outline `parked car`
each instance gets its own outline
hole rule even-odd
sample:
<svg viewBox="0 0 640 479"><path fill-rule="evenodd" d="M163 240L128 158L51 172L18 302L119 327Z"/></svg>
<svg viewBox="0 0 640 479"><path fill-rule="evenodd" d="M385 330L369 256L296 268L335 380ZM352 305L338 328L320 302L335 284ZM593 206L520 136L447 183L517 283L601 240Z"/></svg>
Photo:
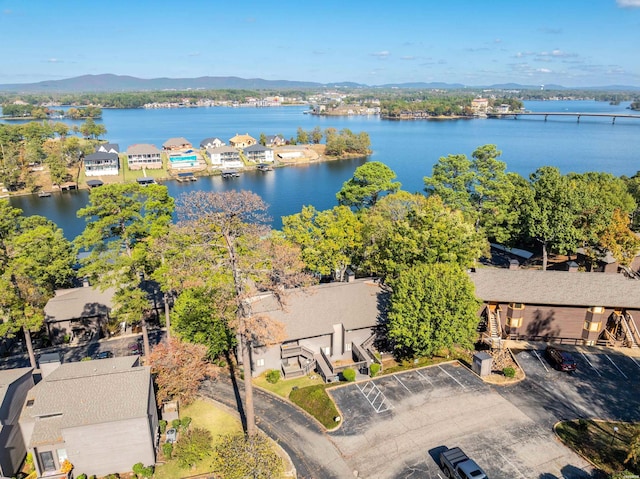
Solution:
<svg viewBox="0 0 640 479"><path fill-rule="evenodd" d="M177 439L177 430L174 428L170 428L166 430L166 437L165 442L168 443L175 443Z"/></svg>
<svg viewBox="0 0 640 479"><path fill-rule="evenodd" d="M98 352L95 356L95 359L105 359L114 357L112 351L106 350L107 351L102 351Z"/></svg>
<svg viewBox="0 0 640 479"><path fill-rule="evenodd" d="M143 349L140 343L138 342L133 342L128 345L128 347L130 355L142 355L142 349Z"/></svg>
<svg viewBox="0 0 640 479"><path fill-rule="evenodd" d="M577 364L573 356L569 353L565 351L560 350L554 347L548 346L545 352L545 356L553 367L561 371L571 372L577 370Z"/></svg>
<svg viewBox="0 0 640 479"><path fill-rule="evenodd" d="M454 479L486 479L487 477L483 470L458 447L448 449L440 454L440 464L447 478Z"/></svg>

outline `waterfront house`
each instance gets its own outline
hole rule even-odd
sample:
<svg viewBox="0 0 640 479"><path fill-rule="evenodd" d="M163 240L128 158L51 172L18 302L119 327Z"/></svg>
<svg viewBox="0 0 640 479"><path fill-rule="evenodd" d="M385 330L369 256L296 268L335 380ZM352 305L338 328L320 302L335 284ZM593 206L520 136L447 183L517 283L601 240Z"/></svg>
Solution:
<svg viewBox="0 0 640 479"><path fill-rule="evenodd" d="M133 464L141 462L145 465L155 464L158 441L158 417L152 380L149 367L139 366L139 356L127 356L114 358L61 364L28 392L19 422L28 451L32 453L38 478L66 478L68 474L60 472L65 459L73 465L76 476L81 473L99 476L130 471Z"/></svg>
<svg viewBox="0 0 640 479"><path fill-rule="evenodd" d="M111 176L118 175L119 171L119 159L118 154L114 153L97 152L84 157L84 167L86 176Z"/></svg>
<svg viewBox="0 0 640 479"><path fill-rule="evenodd" d="M130 170L139 170L143 168L150 169L161 169L163 165L160 150L155 145L149 144L133 144L127 150L127 157L128 165Z"/></svg>
<svg viewBox="0 0 640 479"><path fill-rule="evenodd" d="M635 318L640 318L640 291L637 280L628 278L622 274L608 274L577 271L577 265L572 263L569 271L552 271L492 268L480 268L468 274L475 285L476 295L483 303L481 315L486 322L488 335L494 338L528 340L559 341L576 344L637 347L640 343L640 335Z"/></svg>
<svg viewBox="0 0 640 479"><path fill-rule="evenodd" d="M19 425L20 414L28 392L34 385L32 373L32 368L16 368L18 369L0 370L0 477L15 477L18 473L27 453L24 440Z"/></svg>
<svg viewBox="0 0 640 479"><path fill-rule="evenodd" d="M244 166L237 149L229 146L221 146L223 147L209 148L206 151L211 163L212 167L221 169L234 168L240 168Z"/></svg>
<svg viewBox="0 0 640 479"><path fill-rule="evenodd" d="M348 367L365 371L375 361L371 348L377 329L385 320L389 292L377 281L370 279L351 280L347 282L322 284L309 289L309 291L299 290L290 293L284 308L272 295L267 294L254 299L251 303L252 312L257 315L265 315L285 326L286 338L282 343L270 346L253 346L251 353L251 369L254 376L271 369L279 370L287 378L304 375L315 368L328 383L337 380L341 371Z"/></svg>
<svg viewBox="0 0 640 479"><path fill-rule="evenodd" d="M274 160L274 153L272 149L259 144L255 144L250 146L243 149L244 154L248 160L256 163L273 162Z"/></svg>
<svg viewBox="0 0 640 479"><path fill-rule="evenodd" d="M489 100L484 98L477 98L472 100L471 104L471 108L474 114L485 114L487 113L487 109L489 105Z"/></svg>
<svg viewBox="0 0 640 479"><path fill-rule="evenodd" d="M96 153L102 152L103 153L112 153L119 154L119 146L118 144L110 143L103 143L105 144L101 144L96 147Z"/></svg>
<svg viewBox="0 0 640 479"><path fill-rule="evenodd" d="M99 289L87 286L78 288L56 290L55 296L48 301L44 308L45 324L49 337L54 344L63 342L66 336L72 339L83 337L98 335L108 320L113 304L114 289L107 289L103 291Z"/></svg>
<svg viewBox="0 0 640 479"><path fill-rule="evenodd" d="M241 135L237 134L229 140L229 144L236 148L244 148L248 147L257 143L256 139L252 137L248 134Z"/></svg>
<svg viewBox="0 0 640 479"><path fill-rule="evenodd" d="M286 139L281 135L270 135L266 137L266 146L272 148L286 145Z"/></svg>
<svg viewBox="0 0 640 479"><path fill-rule="evenodd" d="M192 144L189 141L182 137L177 137L169 139L163 143L163 150L168 151L176 151L190 149L192 148Z"/></svg>
<svg viewBox="0 0 640 479"><path fill-rule="evenodd" d="M200 148L205 149L205 150L211 148L217 148L226 145L223 141L216 137L210 137L212 138L207 138L201 141L200 144Z"/></svg>

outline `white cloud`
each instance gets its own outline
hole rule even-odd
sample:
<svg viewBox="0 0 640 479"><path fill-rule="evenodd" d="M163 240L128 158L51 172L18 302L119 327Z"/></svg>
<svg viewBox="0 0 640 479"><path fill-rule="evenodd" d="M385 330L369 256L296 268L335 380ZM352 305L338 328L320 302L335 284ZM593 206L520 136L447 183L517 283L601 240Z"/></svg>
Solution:
<svg viewBox="0 0 640 479"><path fill-rule="evenodd" d="M376 52L371 54L373 56L375 56L379 58L387 58L390 54L390 52L385 50L385 51Z"/></svg>
<svg viewBox="0 0 640 479"><path fill-rule="evenodd" d="M49 63L62 63L62 60L55 58L50 58L46 61Z"/></svg>
<svg viewBox="0 0 640 479"><path fill-rule="evenodd" d="M545 68L540 68L536 70L536 72L543 73L551 73L553 72L549 69Z"/></svg>
<svg viewBox="0 0 640 479"><path fill-rule="evenodd" d="M616 0L617 5L622 8L640 8L640 0Z"/></svg>

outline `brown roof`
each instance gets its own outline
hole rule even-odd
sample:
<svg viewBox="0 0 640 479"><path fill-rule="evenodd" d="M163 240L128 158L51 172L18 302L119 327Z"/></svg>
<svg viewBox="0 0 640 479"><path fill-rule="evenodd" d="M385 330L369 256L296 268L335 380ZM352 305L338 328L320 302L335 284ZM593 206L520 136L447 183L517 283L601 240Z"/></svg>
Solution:
<svg viewBox="0 0 640 479"><path fill-rule="evenodd" d="M160 150L154 145L150 144L135 144L128 147L127 152L128 155L143 155L160 154Z"/></svg>
<svg viewBox="0 0 640 479"><path fill-rule="evenodd" d="M72 319L86 318L107 315L113 306L112 300L114 292L113 288L106 289L105 291L91 287L80 287L71 289L57 290L55 297L49 300L44 309L46 319L47 323Z"/></svg>
<svg viewBox="0 0 640 479"><path fill-rule="evenodd" d="M596 306L640 309L640 281L628 278L621 274L609 274L597 272L580 272L500 269L492 268L482 268L468 274L475 285L477 297L486 302L515 302L527 304L537 304L592 307Z"/></svg>
<svg viewBox="0 0 640 479"><path fill-rule="evenodd" d="M189 145L191 144L188 140L183 137L175 137L169 139L163 143L163 147L169 147L178 146Z"/></svg>
<svg viewBox="0 0 640 479"><path fill-rule="evenodd" d="M362 279L347 283L330 283L290 293L284 309L280 308L272 296L266 295L253 302L252 307L254 313L264 313L285 325L288 340L307 338L332 333L334 324L342 323L346 330L361 329L378 325L385 313L385 308L388 298L388 292L381 287L379 283L369 279Z"/></svg>

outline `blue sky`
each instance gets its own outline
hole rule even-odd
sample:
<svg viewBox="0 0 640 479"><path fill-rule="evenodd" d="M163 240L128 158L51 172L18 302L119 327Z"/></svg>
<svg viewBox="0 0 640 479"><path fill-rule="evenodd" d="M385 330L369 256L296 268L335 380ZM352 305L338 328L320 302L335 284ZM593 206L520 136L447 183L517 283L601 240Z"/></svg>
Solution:
<svg viewBox="0 0 640 479"><path fill-rule="evenodd" d="M510 82L537 85L557 83L565 86L640 85L640 0L376 0L266 1L126 0L0 0L0 83L25 83L91 74L110 73L144 78L218 76L329 82L352 81L373 85L410 82L448 82L473 86Z"/></svg>

